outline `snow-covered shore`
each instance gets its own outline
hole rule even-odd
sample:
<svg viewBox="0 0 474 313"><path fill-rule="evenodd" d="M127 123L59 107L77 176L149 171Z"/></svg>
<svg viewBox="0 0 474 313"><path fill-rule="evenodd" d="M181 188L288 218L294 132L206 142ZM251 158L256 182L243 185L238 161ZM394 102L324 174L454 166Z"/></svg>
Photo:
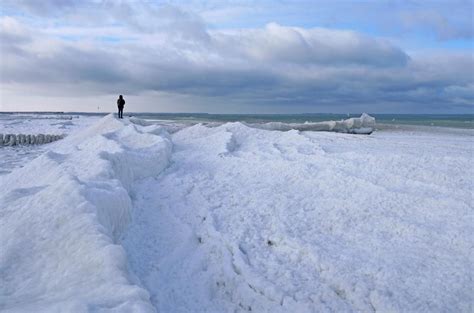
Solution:
<svg viewBox="0 0 474 313"><path fill-rule="evenodd" d="M114 310L120 312L153 312L147 291L139 287L133 276L127 269L127 258L123 248L118 243L118 239L129 222L132 205L130 189L134 180L156 175L167 166L171 151L171 143L167 135L157 126L139 127L117 121L113 116L109 115L92 126L69 137L26 165L2 177L0 188L2 192L0 196L1 209L0 230L1 251L0 256L0 310L15 312L81 312Z"/></svg>
<svg viewBox="0 0 474 313"><path fill-rule="evenodd" d="M108 116L89 127L51 145L44 154L9 174L0 177L0 242L0 311L84 312L93 311L116 312L343 312L471 312L474 304L472 275L473 193L473 133L386 132L363 136L346 134L255 129L240 123L228 123L217 127L191 126L170 135L162 126L118 121Z"/></svg>
<svg viewBox="0 0 474 313"><path fill-rule="evenodd" d="M101 118L97 116L84 116L57 114L5 114L0 114L0 134L4 134L3 140L3 144L0 144L0 176L10 172L16 168L22 167L29 162L54 146L54 145L43 146L39 143L38 134L47 134L55 136L62 136L72 135L77 132L81 131L88 126L98 121ZM30 136L35 136L34 144L8 145L7 134L25 134L30 135L29 142L34 140ZM44 136L42 141L44 142Z"/></svg>

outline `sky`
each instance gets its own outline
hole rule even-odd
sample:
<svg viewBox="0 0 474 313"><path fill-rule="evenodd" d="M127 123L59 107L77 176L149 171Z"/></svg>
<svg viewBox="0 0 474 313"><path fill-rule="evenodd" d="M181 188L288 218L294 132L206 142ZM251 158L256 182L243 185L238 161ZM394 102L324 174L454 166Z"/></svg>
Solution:
<svg viewBox="0 0 474 313"><path fill-rule="evenodd" d="M107 112L115 110L117 96L122 93L126 101L125 111L142 112L273 113L474 113L473 1L442 0L371 1L327 0L288 1L284 0L239 1L211 0L206 1L114 0L0 0L0 111L68 111Z"/></svg>

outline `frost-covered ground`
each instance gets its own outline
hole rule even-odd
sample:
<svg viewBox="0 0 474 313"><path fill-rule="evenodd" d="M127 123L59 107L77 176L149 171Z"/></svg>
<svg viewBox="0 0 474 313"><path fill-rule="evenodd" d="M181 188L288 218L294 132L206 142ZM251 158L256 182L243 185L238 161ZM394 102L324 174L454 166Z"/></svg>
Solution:
<svg viewBox="0 0 474 313"><path fill-rule="evenodd" d="M0 178L0 243L0 310L17 311L217 312L473 312L473 181L474 135L472 131L441 132L396 130L376 132L369 136L330 133L289 131L283 132L251 128L239 123L230 123L211 128L197 125L168 134L170 127L142 126L108 116L89 128L48 146L45 153L25 165Z"/></svg>
<svg viewBox="0 0 474 313"><path fill-rule="evenodd" d="M97 121L101 117L95 116L67 115L61 114L0 114L0 134L24 134L33 135L42 134L69 135L81 130ZM11 172L13 169L22 167L27 163L46 151L55 145L52 143L47 145L34 145L6 146L0 147L0 176Z"/></svg>
<svg viewBox="0 0 474 313"><path fill-rule="evenodd" d="M32 135L43 134L68 135L78 131L97 121L101 117L91 116L52 114L0 114L0 134L25 134ZM29 161L35 158L49 149L52 144L46 146L40 145L4 146L0 146L0 176L11 172L13 169L21 167Z"/></svg>

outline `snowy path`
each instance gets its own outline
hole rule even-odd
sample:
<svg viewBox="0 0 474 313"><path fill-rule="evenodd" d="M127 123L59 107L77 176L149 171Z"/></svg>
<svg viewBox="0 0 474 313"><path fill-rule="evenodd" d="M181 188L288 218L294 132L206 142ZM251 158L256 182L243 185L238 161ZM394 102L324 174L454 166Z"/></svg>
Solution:
<svg viewBox="0 0 474 313"><path fill-rule="evenodd" d="M332 312L336 311L467 312L472 311L473 233L473 136L391 133L361 136L326 133L273 132L248 128L237 122L213 128L197 125L173 134L173 152L170 166L159 176L142 180L135 184L132 193L132 221L123 239L131 271L138 277L151 296L151 300L158 312Z"/></svg>

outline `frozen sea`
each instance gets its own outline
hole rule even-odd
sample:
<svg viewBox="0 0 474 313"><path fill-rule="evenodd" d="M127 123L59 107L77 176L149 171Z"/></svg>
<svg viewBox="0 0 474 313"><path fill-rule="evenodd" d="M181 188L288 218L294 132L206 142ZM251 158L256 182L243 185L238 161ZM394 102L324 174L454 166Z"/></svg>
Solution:
<svg viewBox="0 0 474 313"><path fill-rule="evenodd" d="M235 116L134 114L135 118L115 119L113 115L61 114L30 114L0 114L0 133L36 133L67 134L66 138L46 145L0 147L0 311L11 312L387 312L472 312L474 304L473 287L474 204L474 133L471 116L377 116L377 130L369 135L308 131L312 123L351 117L347 116Z"/></svg>

